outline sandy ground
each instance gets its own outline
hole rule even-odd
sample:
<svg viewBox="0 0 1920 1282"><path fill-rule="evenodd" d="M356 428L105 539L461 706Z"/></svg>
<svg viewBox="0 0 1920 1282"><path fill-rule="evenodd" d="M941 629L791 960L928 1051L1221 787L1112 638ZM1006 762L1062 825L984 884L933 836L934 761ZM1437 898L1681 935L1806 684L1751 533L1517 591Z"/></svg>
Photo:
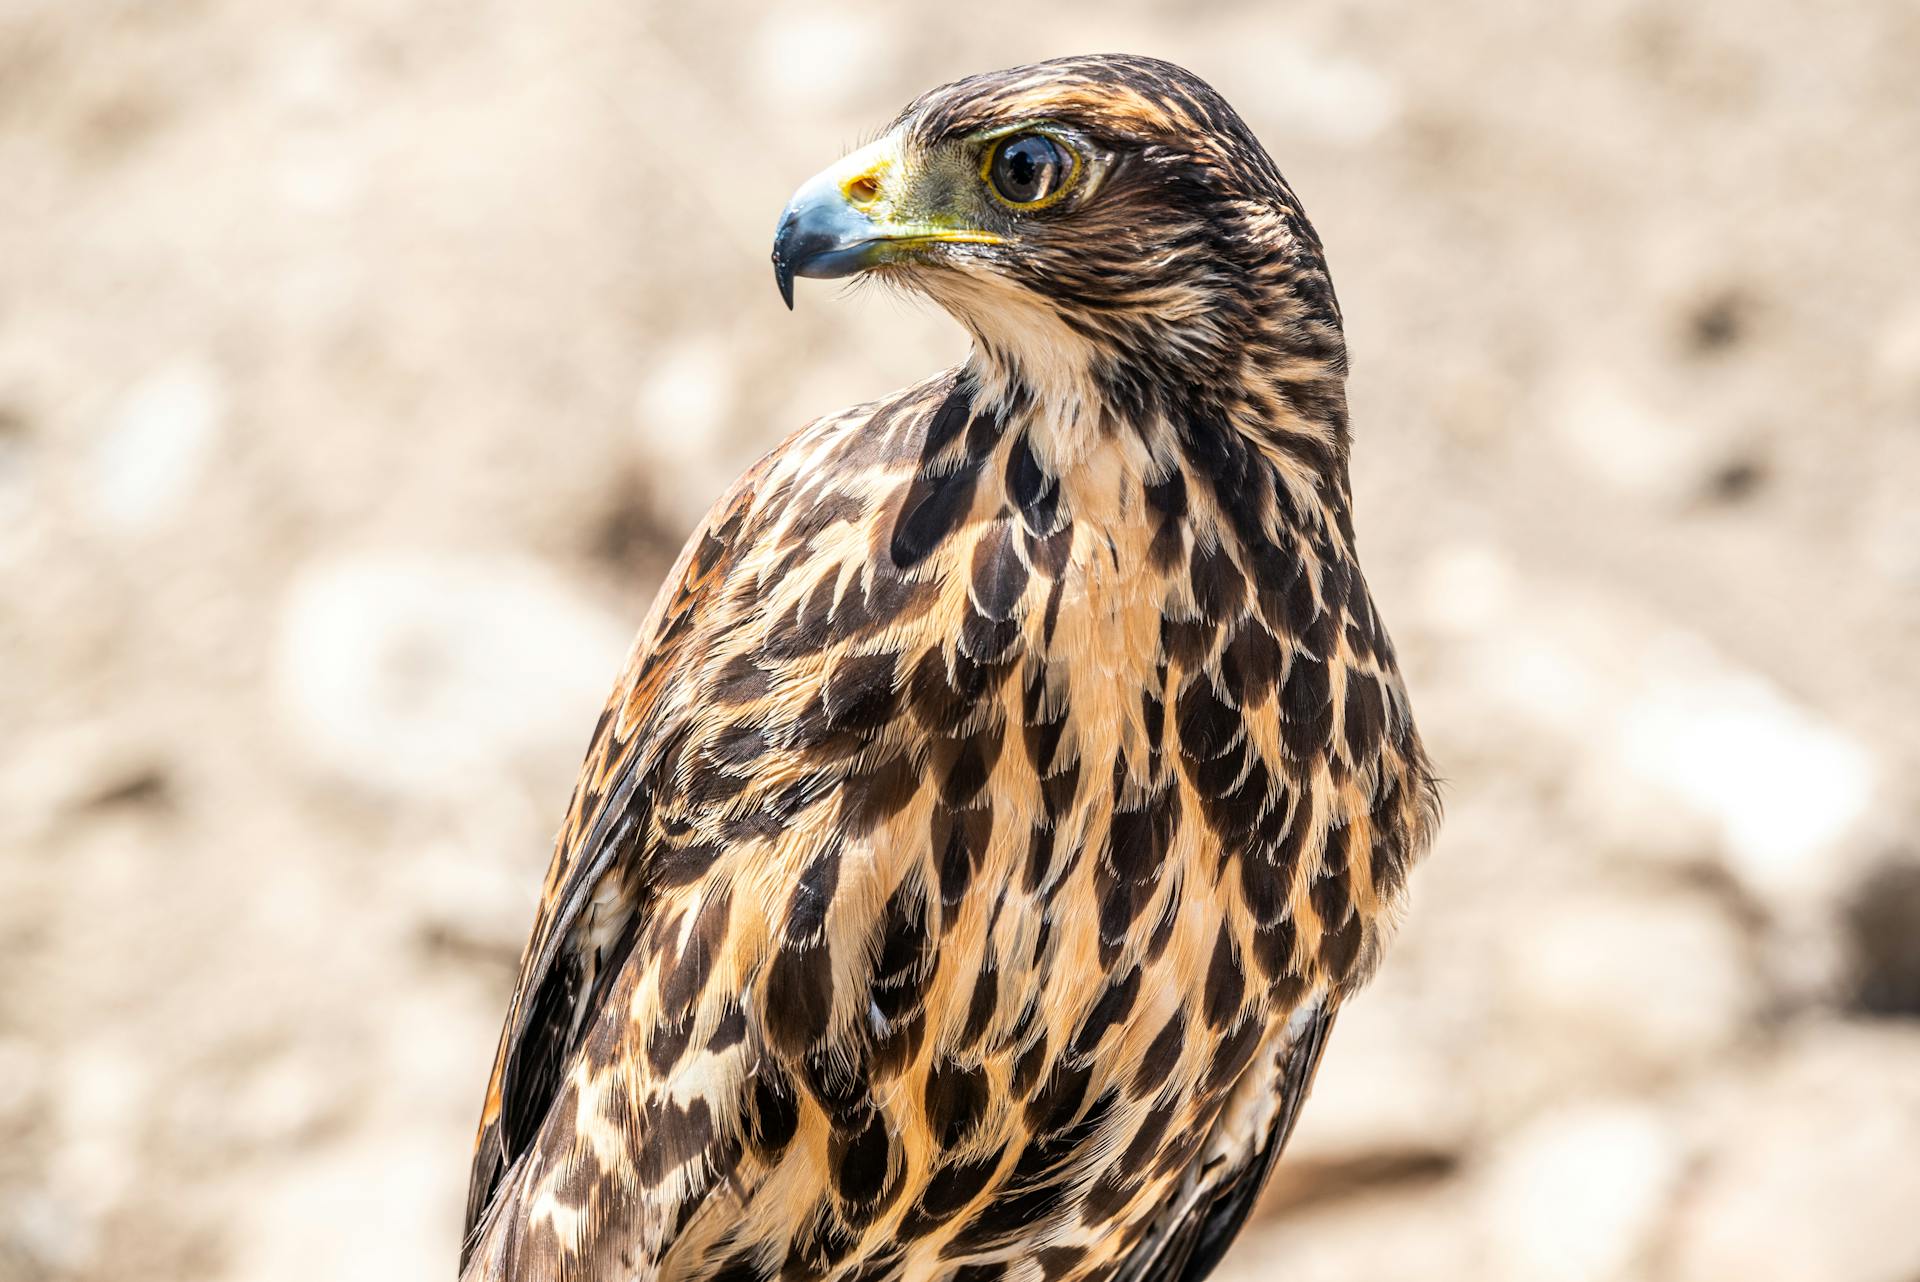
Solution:
<svg viewBox="0 0 1920 1282"><path fill-rule="evenodd" d="M0 15L0 1278L284 1281L450 1277L471 1125L553 825L605 685L683 531L732 474L794 425L958 358L954 326L895 300L804 284L796 315L778 306L765 257L787 191L932 82L1041 55L1117 48L1179 59L1221 87L1268 143L1322 229L1348 316L1365 557L1449 789L1450 820L1396 954L1342 1028L1288 1166L1225 1276L1293 1282L1915 1282L1920 1269L1920 407L1920 9L1866 0L1302 5L972 4L923 13L853 5L9 0Z"/></svg>

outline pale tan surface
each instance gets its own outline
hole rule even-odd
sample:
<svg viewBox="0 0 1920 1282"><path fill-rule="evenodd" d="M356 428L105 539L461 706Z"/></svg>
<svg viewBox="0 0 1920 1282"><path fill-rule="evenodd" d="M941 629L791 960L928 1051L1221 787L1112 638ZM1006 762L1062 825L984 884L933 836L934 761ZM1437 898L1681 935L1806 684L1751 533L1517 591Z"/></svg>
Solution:
<svg viewBox="0 0 1920 1282"><path fill-rule="evenodd" d="M934 80L1049 54L1120 48L1182 60L1221 87L1267 142L1322 229L1350 322L1362 539L1450 799L1450 820L1387 973L1343 1024L1268 1215L1224 1266L1232 1281L1914 1282L1920 1253L1920 1023L1857 1008L1858 940L1885 939L1875 1003L1919 1007L1920 648L1920 13L1904 3L1174 5L720 6L320 3L0 3L0 1244L0 1279L412 1279L450 1276L469 1132L548 841L601 694L680 534L737 468L807 416L905 383L961 354L950 324L887 298L803 283L797 315L780 309L764 258L788 190Z"/></svg>

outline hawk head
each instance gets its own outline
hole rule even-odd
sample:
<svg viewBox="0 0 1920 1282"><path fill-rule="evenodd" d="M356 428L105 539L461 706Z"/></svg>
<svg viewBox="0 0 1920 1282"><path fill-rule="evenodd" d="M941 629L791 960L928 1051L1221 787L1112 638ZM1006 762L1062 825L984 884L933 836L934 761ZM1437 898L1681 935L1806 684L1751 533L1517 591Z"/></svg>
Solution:
<svg viewBox="0 0 1920 1282"><path fill-rule="evenodd" d="M1339 314L1317 236L1271 158L1234 110L1203 81L1173 64L1143 57L1108 55L1060 59L964 79L928 92L909 105L880 138L801 185L781 216L773 253L777 284L791 307L793 277L878 276L932 297L971 331L986 362L1015 371L1029 387L1063 376L1093 381L1109 404L1164 398L1212 380L1243 378L1248 356L1311 362L1330 374L1345 371Z"/></svg>

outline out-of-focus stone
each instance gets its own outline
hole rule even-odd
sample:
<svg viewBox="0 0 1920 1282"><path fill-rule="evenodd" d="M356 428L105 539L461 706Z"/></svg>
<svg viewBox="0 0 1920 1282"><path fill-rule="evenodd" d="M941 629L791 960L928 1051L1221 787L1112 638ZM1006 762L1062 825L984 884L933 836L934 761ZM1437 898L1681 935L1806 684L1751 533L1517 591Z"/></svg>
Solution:
<svg viewBox="0 0 1920 1282"><path fill-rule="evenodd" d="M1874 337L1872 350L1875 370L1889 391L1897 395L1912 395L1920 392L1920 297L1908 297L1895 307L1882 323Z"/></svg>
<svg viewBox="0 0 1920 1282"><path fill-rule="evenodd" d="M132 1192L137 1150L150 1110L151 1085L142 1076L143 1064L130 1046L94 1043L74 1048L60 1058L53 1072L61 1087L54 1095L51 1120L55 1141L44 1177L43 1196L13 1208L14 1228L26 1251L49 1266L53 1273L80 1272L99 1250L105 1222Z"/></svg>
<svg viewBox="0 0 1920 1282"><path fill-rule="evenodd" d="M1791 700L1757 674L1741 671L1695 638L1669 634L1644 647L1644 668L1639 686L1616 711L1610 742L1622 765L1676 795L1717 824L1731 871L1769 905L1789 906L1810 893L1830 900L1845 864L1835 857L1843 840L1868 811L1877 772L1867 749Z"/></svg>
<svg viewBox="0 0 1920 1282"><path fill-rule="evenodd" d="M1853 1000L1865 1012L1887 1015L1920 1016L1920 860L1909 853L1891 856L1872 869L1848 897L1847 926L1850 939Z"/></svg>
<svg viewBox="0 0 1920 1282"><path fill-rule="evenodd" d="M1920 1216L1916 1216L1910 1176L1920 1147L1920 1025L1815 1023L1799 1030L1772 1064L1713 1104L1715 1147L1679 1221L1670 1275L1674 1282L1899 1282L1920 1276Z"/></svg>
<svg viewBox="0 0 1920 1282"><path fill-rule="evenodd" d="M1516 918L1500 942L1507 953L1500 968L1505 1027L1523 1039L1513 1047L1513 1073L1529 1067L1537 1085L1557 1093L1578 1085L1601 1088L1644 1083L1695 1065L1734 1043L1759 1007L1763 994L1739 929L1710 895L1677 889L1647 894L1593 888L1535 906L1535 911Z"/></svg>
<svg viewBox="0 0 1920 1282"><path fill-rule="evenodd" d="M134 384L117 405L110 423L96 445L90 470L90 508L100 524L118 533L133 534L155 529L181 510L198 483L221 434L227 410L227 392L217 373L203 360L188 358L162 367Z"/></svg>
<svg viewBox="0 0 1920 1282"><path fill-rule="evenodd" d="M25 523L32 509L31 465L32 459L30 421L24 409L0 400L0 530L10 531ZM0 541L0 566L4 566L5 543Z"/></svg>
<svg viewBox="0 0 1920 1282"><path fill-rule="evenodd" d="M206 1162L232 1161L238 1154L303 1152L352 1115L358 1092L365 1090L364 1066L353 1061L331 1064L290 1047L266 1056L251 1055L237 1047L223 1046L218 1056L209 1055L198 1074L156 1103L157 1121L172 1151Z"/></svg>
<svg viewBox="0 0 1920 1282"><path fill-rule="evenodd" d="M0 1265L19 1272L7 1275L32 1279L83 1276L95 1262L101 1236L96 1222L77 1208L38 1189L26 1195L13 1198L0 1210Z"/></svg>
<svg viewBox="0 0 1920 1282"><path fill-rule="evenodd" d="M1537 1118L1498 1148L1479 1186L1490 1258L1489 1278L1525 1282L1611 1282L1641 1276L1635 1271L1649 1253L1682 1170L1682 1149L1671 1125L1658 1113L1641 1105L1589 1103Z"/></svg>
<svg viewBox="0 0 1920 1282"><path fill-rule="evenodd" d="M170 791L169 755L144 728L128 725L129 719L80 721L36 735L31 754L24 754L0 774L0 839L24 842L44 834L80 811L98 811L125 805L165 803Z"/></svg>
<svg viewBox="0 0 1920 1282"><path fill-rule="evenodd" d="M297 576L282 608L276 658L276 687L295 742L318 766L376 791L452 796L497 784L504 772L576 757L621 661L628 631L549 570L528 561L369 556L339 558L308 567Z"/></svg>
<svg viewBox="0 0 1920 1282"><path fill-rule="evenodd" d="M1461 541L1437 547L1423 563L1418 604L1423 613L1422 622L1452 637L1472 638L1496 626L1514 610L1516 593L1520 590L1517 569L1509 553L1486 543Z"/></svg>
<svg viewBox="0 0 1920 1282"><path fill-rule="evenodd" d="M557 812L551 801L535 806L523 792L505 790L460 806L449 829L407 840L408 858L393 870L396 897L408 906L419 941L431 954L462 964L492 965L511 974L538 903L538 886L527 877L529 866L540 862L551 840Z"/></svg>
<svg viewBox="0 0 1920 1282"><path fill-rule="evenodd" d="M357 1133L352 1140L294 1162L275 1164L256 1173L245 1190L250 1215L232 1229L226 1268L217 1276L239 1282L270 1278L280 1282L323 1282L346 1278L423 1278L447 1274L455 1247L453 1237L419 1232L419 1224L446 1225L446 1234L457 1234L457 1207L448 1204L449 1183L441 1177L448 1156L415 1126L395 1131Z"/></svg>
<svg viewBox="0 0 1920 1282"><path fill-rule="evenodd" d="M1856 526L1854 544L1865 567L1890 582L1891 587L1910 594L1920 587L1920 507L1913 503L1911 486L1906 479L1920 473L1920 436L1891 436L1877 447L1875 462L1883 482L1857 497L1851 505ZM1916 409L1920 411L1920 389L1916 389Z"/></svg>
<svg viewBox="0 0 1920 1282"><path fill-rule="evenodd" d="M1478 1237L1471 1195L1462 1181L1447 1181L1371 1192L1252 1224L1236 1241L1213 1275L1214 1282L1345 1282L1411 1279L1484 1279L1485 1247Z"/></svg>
<svg viewBox="0 0 1920 1282"><path fill-rule="evenodd" d="M1466 692L1481 716L1469 730L1496 752L1515 730L1545 739L1554 751L1556 780L1581 811L1582 832L1670 863L1691 859L1717 863L1748 893L1786 920L1831 907L1859 870L1849 857L1880 783L1881 765L1865 745L1793 698L1763 674L1740 665L1696 634L1628 608L1619 601L1524 577L1506 555L1476 544L1441 548L1425 566L1426 619L1462 646ZM1663 805L1675 810L1652 834L1643 816Z"/></svg>
<svg viewBox="0 0 1920 1282"><path fill-rule="evenodd" d="M1551 421L1557 439L1584 469L1628 493L1647 498L1675 501L1693 493L1717 452L1717 444L1695 424L1681 422L1635 394L1615 373L1599 374L1585 371L1565 376L1552 395Z"/></svg>
<svg viewBox="0 0 1920 1282"><path fill-rule="evenodd" d="M0 1038L0 1135L16 1135L44 1108L48 1082L43 1056L22 1038L8 1036Z"/></svg>
<svg viewBox="0 0 1920 1282"><path fill-rule="evenodd" d="M694 526L732 480L735 463L725 432L734 407L736 369L727 344L717 335L696 335L680 339L655 353L636 396L635 417L646 464L640 475L655 523L678 534Z"/></svg>

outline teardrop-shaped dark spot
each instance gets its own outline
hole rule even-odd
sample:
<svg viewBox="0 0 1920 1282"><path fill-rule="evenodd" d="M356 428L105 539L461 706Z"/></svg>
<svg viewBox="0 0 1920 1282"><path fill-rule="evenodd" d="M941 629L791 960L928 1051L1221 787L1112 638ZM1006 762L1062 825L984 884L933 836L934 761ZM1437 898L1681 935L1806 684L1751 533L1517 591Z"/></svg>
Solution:
<svg viewBox="0 0 1920 1282"><path fill-rule="evenodd" d="M893 1164L893 1146L887 1132L884 1114L875 1111L868 1116L865 1127L845 1139L836 1134L832 1147L837 1153L829 1153L834 1165L835 1188L845 1201L855 1204L869 1204L878 1201L889 1183L889 1174Z"/></svg>
<svg viewBox="0 0 1920 1282"><path fill-rule="evenodd" d="M1209 680L1201 675L1189 682L1179 698L1177 706L1177 723L1183 755L1196 760L1206 760L1224 753L1242 730L1238 713L1218 696Z"/></svg>
<svg viewBox="0 0 1920 1282"><path fill-rule="evenodd" d="M972 599L976 608L982 616L995 622L1004 622L1012 618L1025 590L1029 575L1027 567L1017 551L1009 521L996 521L975 543L971 575Z"/></svg>
<svg viewBox="0 0 1920 1282"><path fill-rule="evenodd" d="M1246 583L1241 571L1225 548L1217 544L1210 547L1196 542L1189 560L1189 573L1195 603L1202 617L1216 623L1222 623L1238 613L1245 599Z"/></svg>
<svg viewBox="0 0 1920 1282"><path fill-rule="evenodd" d="M924 1096L927 1120L936 1141L944 1148L952 1148L965 1141L973 1132L983 1118L989 1098L989 1084L984 1068L964 1065L949 1059L941 1059L928 1072Z"/></svg>
<svg viewBox="0 0 1920 1282"><path fill-rule="evenodd" d="M794 1135L798 1124L798 1102L790 1081L777 1065L765 1064L753 1075L753 1097L749 1138L754 1147L763 1154L775 1154L784 1148Z"/></svg>
<svg viewBox="0 0 1920 1282"><path fill-rule="evenodd" d="M889 552L895 566L906 570L918 565L961 527L970 511L978 479L977 467L963 463L958 470L947 475L915 478L908 486L902 501L889 546Z"/></svg>
<svg viewBox="0 0 1920 1282"><path fill-rule="evenodd" d="M1327 670L1323 662L1302 651L1296 651L1292 657L1280 697L1282 740L1290 755L1297 759L1305 759L1325 752L1331 731L1332 711Z"/></svg>
<svg viewBox="0 0 1920 1282"><path fill-rule="evenodd" d="M1245 997L1245 984L1230 931L1223 922L1208 968L1203 995L1203 1012L1208 1026L1216 1030L1226 1027L1237 1015Z"/></svg>
<svg viewBox="0 0 1920 1282"><path fill-rule="evenodd" d="M1022 433L1013 442L1009 449L1006 482L1009 497L1019 510L1026 529L1036 538L1043 538L1052 532L1058 503L1058 489L1054 478L1041 467L1026 434Z"/></svg>
<svg viewBox="0 0 1920 1282"><path fill-rule="evenodd" d="M1177 1009L1151 1043L1142 1057L1130 1087L1131 1094L1137 1097L1145 1096L1158 1089L1170 1074L1178 1062L1185 1045L1186 1023L1184 1013Z"/></svg>
<svg viewBox="0 0 1920 1282"><path fill-rule="evenodd" d="M768 967L765 1024L770 1041L778 1048L797 1055L818 1040L826 1032L833 994L831 958L827 943L818 939L795 946L778 949Z"/></svg>

